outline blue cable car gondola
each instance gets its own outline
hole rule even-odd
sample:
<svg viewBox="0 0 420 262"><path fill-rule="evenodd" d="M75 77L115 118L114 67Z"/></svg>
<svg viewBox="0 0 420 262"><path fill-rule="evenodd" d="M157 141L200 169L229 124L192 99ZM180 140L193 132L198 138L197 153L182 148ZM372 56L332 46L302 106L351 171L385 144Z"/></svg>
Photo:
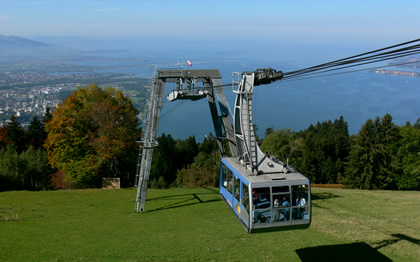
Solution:
<svg viewBox="0 0 420 262"><path fill-rule="evenodd" d="M220 194L231 209L248 232L258 232L270 230L278 230L301 229L308 228L311 222L311 204L310 184L308 179L304 176L290 169L291 172L271 172L255 174L242 166L235 157L222 158L220 170ZM270 164L274 169L274 162L266 162ZM267 169L272 168L267 165Z"/></svg>

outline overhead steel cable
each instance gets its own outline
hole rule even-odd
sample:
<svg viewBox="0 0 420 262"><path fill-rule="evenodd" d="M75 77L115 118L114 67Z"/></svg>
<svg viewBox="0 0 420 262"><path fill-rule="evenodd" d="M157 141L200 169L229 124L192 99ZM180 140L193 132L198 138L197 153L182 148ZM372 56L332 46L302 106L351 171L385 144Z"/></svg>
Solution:
<svg viewBox="0 0 420 262"><path fill-rule="evenodd" d="M381 61L393 59L420 53L420 44L419 47L413 50L406 51L402 52L398 50L400 52L392 52L380 54L373 56L365 58L354 60L347 61L336 65L323 68L320 68L309 70L304 71L298 74L299 73L292 74L288 73L284 73L284 77L304 74L312 72L330 68L332 67L341 66L349 64L355 64L351 66L354 66L363 65L363 64L379 62ZM366 63L361 63L364 62Z"/></svg>
<svg viewBox="0 0 420 262"><path fill-rule="evenodd" d="M338 63L333 63L326 65L321 65L308 68L290 72L285 72L284 77L288 76L299 75L308 73L325 69L333 67L362 62L367 61L378 62L374 60L377 60L383 58L386 60L392 59L397 57L406 56L418 53L420 50L420 45L412 47L396 50L378 54L372 56L355 59L337 62Z"/></svg>
<svg viewBox="0 0 420 262"><path fill-rule="evenodd" d="M291 82L295 81L304 80L310 79L337 75L350 73L363 71L370 70L378 69L403 65L410 64L420 63L420 59L419 61L417 61L402 63L394 64L386 66L376 67L365 68L356 70L347 71L339 72L328 74L315 74L314 76L310 76L309 74L304 76L295 78L287 79L281 82Z"/></svg>
<svg viewBox="0 0 420 262"><path fill-rule="evenodd" d="M175 110L177 109L184 104L187 100L182 100L180 101L172 107L167 110L160 115L160 118L162 118L171 113Z"/></svg>
<svg viewBox="0 0 420 262"><path fill-rule="evenodd" d="M337 60L331 62L325 63L307 68L289 72L285 73L285 75L290 74L292 74L309 70L314 69L318 69L322 67L334 66L338 63L352 59L365 56L371 54L378 53L378 52L402 46L420 41L420 39L416 39L411 41L399 44L384 48L378 49L373 51L367 52L360 54ZM414 47L418 46L419 45L415 45ZM410 48L412 47L407 47Z"/></svg>
<svg viewBox="0 0 420 262"><path fill-rule="evenodd" d="M352 66L357 66L369 63L373 63L382 61L420 53L420 44L403 47L402 46L420 41L420 39L416 39L411 41L388 47L379 49L372 51L349 57L318 65L303 69L287 72L285 72L283 78L289 78L297 76L305 75L314 72L319 72L331 68L337 68L337 70L342 69L338 67L347 68L342 66L350 64L355 64ZM395 49L397 47L401 47L403 48ZM383 52L385 50L389 51Z"/></svg>
<svg viewBox="0 0 420 262"><path fill-rule="evenodd" d="M320 74L328 72L340 70L344 69L363 65L380 62L392 59L400 58L409 55L415 54L419 54L420 50L414 53L399 55L398 56L386 57L374 60L356 64L352 64L345 66L343 66L326 70L321 70L303 74L292 76L287 77L283 77L282 80L286 80L298 79L303 77L305 78L308 76ZM380 66L379 67L375 67L375 68L388 67L386 66ZM358 70L358 71L367 70L365 69L360 69L362 70ZM420 62L420 61L416 61L415 63L416 63ZM394 66L396 65L391 65Z"/></svg>
<svg viewBox="0 0 420 262"><path fill-rule="evenodd" d="M288 74L283 77L283 79L288 79L301 76L303 75L306 76L310 74L321 73L331 71L339 70L351 67L359 66L367 64L375 63L387 60L399 58L411 55L419 54L420 52L420 47L419 49L410 51L397 53L393 54L383 54L373 57L369 59L361 59L356 61L352 61L345 63L332 66L324 68L314 69L306 71L300 73L296 73L292 75Z"/></svg>

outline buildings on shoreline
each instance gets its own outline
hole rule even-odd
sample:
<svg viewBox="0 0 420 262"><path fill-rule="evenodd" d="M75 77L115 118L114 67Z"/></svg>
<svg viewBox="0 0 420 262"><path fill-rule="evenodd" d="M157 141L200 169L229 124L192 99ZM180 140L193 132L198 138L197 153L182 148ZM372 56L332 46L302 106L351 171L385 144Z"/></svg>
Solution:
<svg viewBox="0 0 420 262"><path fill-rule="evenodd" d="M66 93L79 84L75 83L68 84L57 84L53 85L37 86L29 88L16 88L4 90L0 90L0 127L7 125L7 121L9 120L11 115L15 115L20 121L19 121L24 127L28 125L32 117L35 116L42 118L48 106L53 111L63 99L63 93Z"/></svg>

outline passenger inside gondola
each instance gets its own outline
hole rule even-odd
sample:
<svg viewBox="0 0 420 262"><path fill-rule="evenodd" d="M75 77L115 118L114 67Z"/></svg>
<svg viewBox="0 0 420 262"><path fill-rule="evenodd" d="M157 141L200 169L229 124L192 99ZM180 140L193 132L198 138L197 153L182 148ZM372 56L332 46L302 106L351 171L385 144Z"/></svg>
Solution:
<svg viewBox="0 0 420 262"><path fill-rule="evenodd" d="M304 218L303 217L303 214L305 210L306 209L302 206L305 206L306 202L304 197L301 196L303 195L299 195L298 199L296 201L296 206L298 206L297 210L296 208L297 213L297 217L295 218L300 219Z"/></svg>
<svg viewBox="0 0 420 262"><path fill-rule="evenodd" d="M307 205L307 201L306 200L308 196L308 189L306 185L300 185L298 186L293 186L292 190L293 192L293 198L295 202L293 204L293 212L292 216L294 220L309 219L309 215L306 209Z"/></svg>
<svg viewBox="0 0 420 262"><path fill-rule="evenodd" d="M268 188L256 188L252 190L253 203L254 209L254 223L263 223L270 222L271 217L271 213L270 194L270 189Z"/></svg>
<svg viewBox="0 0 420 262"><path fill-rule="evenodd" d="M283 207L282 211L281 211L283 215L283 219L281 220L287 221L289 220L290 214L290 208L283 208L286 207L290 207L290 203L285 195L284 197L283 195L282 207Z"/></svg>
<svg viewBox="0 0 420 262"><path fill-rule="evenodd" d="M280 219L280 207L279 209L280 205L279 201L276 197L273 204L273 206L275 210L274 222L275 221L281 220Z"/></svg>

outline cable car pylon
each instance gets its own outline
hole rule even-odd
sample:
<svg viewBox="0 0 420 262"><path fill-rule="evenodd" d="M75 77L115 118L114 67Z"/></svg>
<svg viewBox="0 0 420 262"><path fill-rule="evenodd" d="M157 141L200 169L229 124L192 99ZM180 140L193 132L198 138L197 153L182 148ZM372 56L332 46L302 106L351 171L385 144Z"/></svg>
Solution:
<svg viewBox="0 0 420 262"><path fill-rule="evenodd" d="M139 158L136 177L137 194L136 199L136 211L141 212L145 211L145 204L151 168L153 149L158 144L156 138L164 89L166 82L173 82L177 84L177 88L168 95L168 100L173 101L179 99L197 100L207 97L208 100L220 155L225 156L226 154L224 144L225 139L229 143L230 155L237 156L237 152L231 119L229 114L230 109L222 87L221 77L219 70L195 70L173 69L167 69L165 70L158 70L156 75L153 80L153 85L150 91L150 96L148 101L143 133L140 143Z"/></svg>

